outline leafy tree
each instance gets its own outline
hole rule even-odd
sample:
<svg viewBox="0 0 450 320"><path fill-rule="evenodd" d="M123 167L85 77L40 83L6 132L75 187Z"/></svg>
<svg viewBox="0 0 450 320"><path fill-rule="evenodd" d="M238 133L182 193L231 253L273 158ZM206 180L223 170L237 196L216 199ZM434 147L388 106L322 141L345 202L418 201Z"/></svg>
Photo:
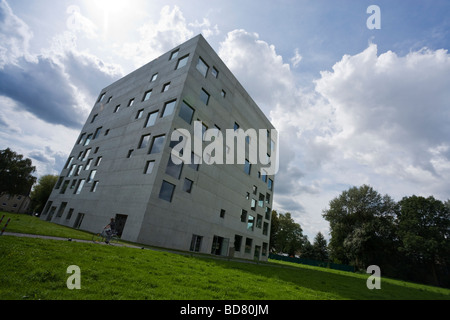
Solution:
<svg viewBox="0 0 450 320"><path fill-rule="evenodd" d="M330 202L330 208L324 211L324 217L330 224L331 236L330 245L330 254L334 261L346 264L352 264L360 268L365 268L367 265L374 264L380 265L386 262L386 248L392 249L392 243L395 239L394 226L394 219L399 206L387 195L382 196L371 187L366 185L359 187L352 187Z"/></svg>
<svg viewBox="0 0 450 320"><path fill-rule="evenodd" d="M32 205L33 212L42 212L43 209L56 183L58 179L58 176L52 175L45 175L40 178L35 186L32 191L30 197L31 197Z"/></svg>
<svg viewBox="0 0 450 320"><path fill-rule="evenodd" d="M24 159L23 156L8 148L4 150L0 150L0 194L21 195L28 195L33 185L36 181L36 177L32 175L36 170L30 159Z"/></svg>
<svg viewBox="0 0 450 320"><path fill-rule="evenodd" d="M294 255L301 249L303 241L303 231L300 225L293 220L290 213L282 214L277 215L275 211L276 218L273 212L272 217L272 231L271 240L273 241L272 246L276 252L282 252L286 253L290 255ZM277 222L274 229L274 222Z"/></svg>
<svg viewBox="0 0 450 320"><path fill-rule="evenodd" d="M399 250L407 256L418 269L421 266L426 266L433 278L435 284L439 284L438 275L436 268L437 265L442 266L450 266L450 209L447 205L433 197L423 198L425 197L412 196L410 197L405 197L399 202L401 209L397 219L398 229L398 234L400 241L400 245Z"/></svg>
<svg viewBox="0 0 450 320"><path fill-rule="evenodd" d="M277 248L276 250L277 245L279 225L279 223L277 211L273 210L271 213L271 220L270 237L270 241L271 251L273 252L277 252Z"/></svg>

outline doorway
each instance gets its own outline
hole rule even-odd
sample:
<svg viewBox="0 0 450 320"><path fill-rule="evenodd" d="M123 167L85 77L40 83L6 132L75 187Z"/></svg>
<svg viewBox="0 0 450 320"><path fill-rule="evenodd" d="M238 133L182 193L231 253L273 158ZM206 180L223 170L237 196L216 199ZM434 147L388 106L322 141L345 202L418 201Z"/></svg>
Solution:
<svg viewBox="0 0 450 320"><path fill-rule="evenodd" d="M128 216L129 215L116 214L115 219L116 227L116 231L119 237L121 237L123 233Z"/></svg>
<svg viewBox="0 0 450 320"><path fill-rule="evenodd" d="M214 236L213 242L212 245L211 254L223 256L227 256L228 255L229 241L229 240L230 239L217 236Z"/></svg>

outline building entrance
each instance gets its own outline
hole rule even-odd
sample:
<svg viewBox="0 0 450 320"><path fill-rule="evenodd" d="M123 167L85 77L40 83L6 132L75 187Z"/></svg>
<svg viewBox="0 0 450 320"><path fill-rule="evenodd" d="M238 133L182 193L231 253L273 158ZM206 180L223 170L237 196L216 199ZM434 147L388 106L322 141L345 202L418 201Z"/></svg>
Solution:
<svg viewBox="0 0 450 320"><path fill-rule="evenodd" d="M229 240L230 239L217 236L214 236L213 242L212 245L211 254L217 255L226 256L228 255L229 241Z"/></svg>

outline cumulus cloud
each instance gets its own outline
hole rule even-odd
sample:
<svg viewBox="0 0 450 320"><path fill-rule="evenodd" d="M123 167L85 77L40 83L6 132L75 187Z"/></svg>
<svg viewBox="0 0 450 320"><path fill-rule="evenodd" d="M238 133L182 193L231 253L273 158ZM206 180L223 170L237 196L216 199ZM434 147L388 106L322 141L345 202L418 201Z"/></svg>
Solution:
<svg viewBox="0 0 450 320"><path fill-rule="evenodd" d="M325 140L340 152L332 154L370 168L367 174L390 176L391 181L399 184L403 181L417 184L417 192L436 192L443 196L445 192L439 188L450 186L443 181L448 181L449 174L448 165L450 161L450 125L448 121L450 114L448 106L450 95L448 89L450 85L450 56L446 50L420 50L401 57L391 51L378 55L376 44L371 44L365 51L353 56L345 56L333 66L333 71L322 72L322 77L316 81L316 90L325 97L336 110L336 124L339 130Z"/></svg>

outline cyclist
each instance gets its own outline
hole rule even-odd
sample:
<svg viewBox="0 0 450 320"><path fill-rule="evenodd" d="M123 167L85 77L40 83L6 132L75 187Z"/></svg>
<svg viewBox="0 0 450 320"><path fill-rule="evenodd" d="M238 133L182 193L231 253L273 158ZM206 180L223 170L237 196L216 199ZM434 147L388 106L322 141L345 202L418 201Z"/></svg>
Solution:
<svg viewBox="0 0 450 320"><path fill-rule="evenodd" d="M115 233L116 233L116 229L115 220L114 218L111 218L110 223L104 228L104 232L106 237L106 243L109 244L110 240Z"/></svg>

